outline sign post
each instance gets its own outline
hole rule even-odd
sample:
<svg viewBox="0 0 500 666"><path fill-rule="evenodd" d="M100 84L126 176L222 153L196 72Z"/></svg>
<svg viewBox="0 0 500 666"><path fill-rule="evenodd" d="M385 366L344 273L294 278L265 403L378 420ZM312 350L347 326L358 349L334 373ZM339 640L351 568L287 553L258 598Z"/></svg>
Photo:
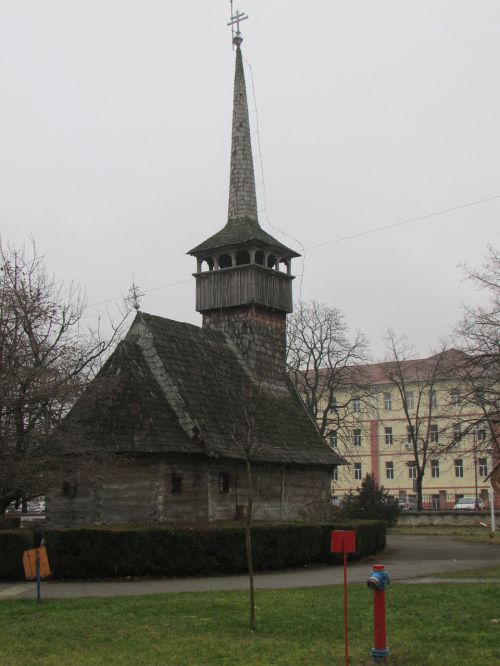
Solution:
<svg viewBox="0 0 500 666"><path fill-rule="evenodd" d="M348 631L348 605L347 582L347 557L348 553L354 553L356 549L356 535L355 531L337 530L331 531L331 553L343 553L344 591L344 624L345 652L346 666L348 666L349 660Z"/></svg>
<svg viewBox="0 0 500 666"><path fill-rule="evenodd" d="M41 602L41 579L51 576L46 547L41 545L40 547L24 551L23 556L23 563L25 574L25 578L28 580L35 580L36 584L37 603Z"/></svg>

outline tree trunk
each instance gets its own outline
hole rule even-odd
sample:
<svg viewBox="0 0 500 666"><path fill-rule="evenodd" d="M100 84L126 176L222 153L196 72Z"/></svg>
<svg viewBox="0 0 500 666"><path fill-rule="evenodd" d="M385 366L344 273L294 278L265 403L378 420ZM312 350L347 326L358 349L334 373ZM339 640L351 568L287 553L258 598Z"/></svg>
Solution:
<svg viewBox="0 0 500 666"><path fill-rule="evenodd" d="M424 475L422 474L424 473L420 474L417 473L416 483L417 499L417 509L418 511L422 511L423 507L423 495L422 491L423 485L423 481Z"/></svg>
<svg viewBox="0 0 500 666"><path fill-rule="evenodd" d="M253 489L251 464L250 460L246 460L246 464L248 491L247 508L246 533L246 547L249 581L249 627L250 631L256 631L255 601L252 547L251 533L253 506Z"/></svg>

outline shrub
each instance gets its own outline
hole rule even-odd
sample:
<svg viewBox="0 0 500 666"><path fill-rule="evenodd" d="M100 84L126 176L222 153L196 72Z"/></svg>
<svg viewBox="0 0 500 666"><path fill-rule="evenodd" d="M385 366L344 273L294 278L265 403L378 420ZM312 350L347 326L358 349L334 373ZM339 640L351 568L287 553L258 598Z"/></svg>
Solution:
<svg viewBox="0 0 500 666"><path fill-rule="evenodd" d="M22 560L23 552L34 547L33 533L28 530L17 530L15 531L0 531L0 579L19 579L24 578L24 570Z"/></svg>
<svg viewBox="0 0 500 666"><path fill-rule="evenodd" d="M343 500L343 515L347 518L382 520L386 521L389 527L395 525L398 516L400 512L399 504L383 487L378 485L373 475L367 474L361 485L361 488L357 488L357 493L350 492Z"/></svg>
<svg viewBox="0 0 500 666"><path fill-rule="evenodd" d="M246 570L245 531L243 527L216 527L204 528L66 529L45 532L49 559L54 576L60 578L106 578L134 576L187 576L240 573ZM354 558L360 558L374 553L385 546L386 523L372 521L353 521L343 524L312 525L296 524L257 525L252 528L252 538L255 570L280 569L316 563L331 563L338 560L330 554L330 534L332 529L355 529L357 537L357 549Z"/></svg>

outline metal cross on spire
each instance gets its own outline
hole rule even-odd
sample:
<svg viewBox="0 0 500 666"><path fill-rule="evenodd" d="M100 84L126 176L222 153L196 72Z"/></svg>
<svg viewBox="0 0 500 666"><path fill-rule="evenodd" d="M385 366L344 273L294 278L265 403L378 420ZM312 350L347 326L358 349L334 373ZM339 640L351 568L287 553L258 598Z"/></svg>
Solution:
<svg viewBox="0 0 500 666"><path fill-rule="evenodd" d="M240 30L240 22L244 20L248 19L248 15L238 10L234 14L233 7L233 0L230 0L231 10L231 21L226 25L231 26L232 32L232 40L233 46L239 47L243 40ZM236 32L234 27L236 24Z"/></svg>
<svg viewBox="0 0 500 666"><path fill-rule="evenodd" d="M133 276L132 277L132 284L125 299L126 302L130 305L138 312L140 308L140 300L145 294L141 291L137 285Z"/></svg>

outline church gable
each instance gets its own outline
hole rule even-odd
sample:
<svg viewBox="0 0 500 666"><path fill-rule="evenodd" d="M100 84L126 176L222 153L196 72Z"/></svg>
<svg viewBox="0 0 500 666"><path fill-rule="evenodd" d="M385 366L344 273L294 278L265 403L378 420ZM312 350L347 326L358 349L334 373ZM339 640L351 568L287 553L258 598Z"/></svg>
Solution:
<svg viewBox="0 0 500 666"><path fill-rule="evenodd" d="M63 431L79 428L87 441L91 442L92 447L111 453L146 453L171 452L204 453L200 443L187 436L180 426L175 411L171 408L151 372L137 344L129 341L122 341L96 378L65 420Z"/></svg>

